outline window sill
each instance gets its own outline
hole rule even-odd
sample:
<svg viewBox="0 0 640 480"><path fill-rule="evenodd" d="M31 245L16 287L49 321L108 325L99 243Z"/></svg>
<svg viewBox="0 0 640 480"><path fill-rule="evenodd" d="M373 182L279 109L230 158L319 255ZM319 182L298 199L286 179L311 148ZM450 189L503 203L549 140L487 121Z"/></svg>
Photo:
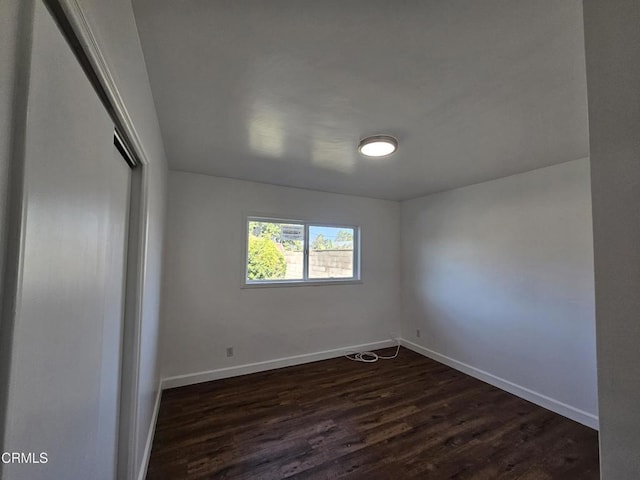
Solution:
<svg viewBox="0 0 640 480"><path fill-rule="evenodd" d="M333 280L294 281L278 281L259 283L244 283L241 288L243 289L264 288L300 287L308 286L313 287L331 285L359 285L364 283L361 279Z"/></svg>

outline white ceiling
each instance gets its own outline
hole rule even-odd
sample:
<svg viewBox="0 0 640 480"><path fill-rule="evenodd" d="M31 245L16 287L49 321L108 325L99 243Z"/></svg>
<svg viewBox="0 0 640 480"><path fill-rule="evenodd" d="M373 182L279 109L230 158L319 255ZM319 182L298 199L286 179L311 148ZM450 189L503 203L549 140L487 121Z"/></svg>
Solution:
<svg viewBox="0 0 640 480"><path fill-rule="evenodd" d="M335 192L398 200L466 185L588 156L588 128L581 0L347 0L334 1L306 0L134 0L134 8L171 169ZM397 136L400 150L386 159L366 159L356 152L360 138L377 132Z"/></svg>

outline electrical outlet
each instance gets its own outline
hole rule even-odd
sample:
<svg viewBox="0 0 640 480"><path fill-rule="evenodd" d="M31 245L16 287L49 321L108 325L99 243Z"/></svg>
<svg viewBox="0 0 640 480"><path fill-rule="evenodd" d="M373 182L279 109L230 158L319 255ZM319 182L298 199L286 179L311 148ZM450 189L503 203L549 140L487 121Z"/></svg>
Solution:
<svg viewBox="0 0 640 480"><path fill-rule="evenodd" d="M234 353L234 351L233 347L227 347L226 352L226 356L229 357L233 357Z"/></svg>
<svg viewBox="0 0 640 480"><path fill-rule="evenodd" d="M421 333L420 329L416 329L416 337L419 337L417 338L421 337Z"/></svg>
<svg viewBox="0 0 640 480"><path fill-rule="evenodd" d="M392 340L395 340L399 338L399 336L397 332L390 332L390 334L389 335Z"/></svg>

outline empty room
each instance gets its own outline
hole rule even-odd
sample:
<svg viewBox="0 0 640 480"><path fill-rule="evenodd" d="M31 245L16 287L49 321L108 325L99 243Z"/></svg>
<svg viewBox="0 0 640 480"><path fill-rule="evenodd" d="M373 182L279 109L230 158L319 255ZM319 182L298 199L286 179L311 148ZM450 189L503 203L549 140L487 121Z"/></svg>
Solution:
<svg viewBox="0 0 640 480"><path fill-rule="evenodd" d="M640 1L634 0L483 0L368 1L254 0L1 0L0 19L0 479L9 480L381 479L638 480L640 476Z"/></svg>

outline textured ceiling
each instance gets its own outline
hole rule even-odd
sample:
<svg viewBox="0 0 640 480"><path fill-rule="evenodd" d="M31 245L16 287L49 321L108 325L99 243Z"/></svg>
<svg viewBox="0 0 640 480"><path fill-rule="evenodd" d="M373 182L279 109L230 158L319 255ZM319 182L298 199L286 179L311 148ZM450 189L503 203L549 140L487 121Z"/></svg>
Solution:
<svg viewBox="0 0 640 480"><path fill-rule="evenodd" d="M134 7L169 162L172 169L335 192L399 200L466 185L588 156L588 130L581 0L443 0L439 1L357 0L326 1L310 0L229 1L215 0L134 0ZM367 159L356 153L359 139L377 133L392 134L400 140L399 151L386 159Z"/></svg>

